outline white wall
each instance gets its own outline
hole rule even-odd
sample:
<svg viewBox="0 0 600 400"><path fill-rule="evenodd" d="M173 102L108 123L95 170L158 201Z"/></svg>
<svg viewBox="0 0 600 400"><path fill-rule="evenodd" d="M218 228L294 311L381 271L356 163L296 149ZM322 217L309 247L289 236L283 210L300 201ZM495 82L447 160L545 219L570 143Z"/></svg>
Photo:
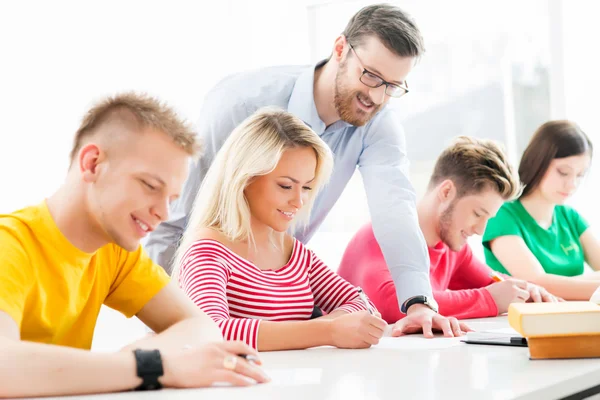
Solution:
<svg viewBox="0 0 600 400"><path fill-rule="evenodd" d="M6 212L41 199L49 194L60 184L66 169L72 137L83 114L92 102L105 95L124 90L140 90L159 96L174 106L184 116L196 122L205 92L224 76L236 71L276 64L307 63L309 59L306 6L300 1L256 0L250 2L241 0L207 1L70 1L69 0L0 2L0 174L3 194L0 198L0 212Z"/></svg>
<svg viewBox="0 0 600 400"><path fill-rule="evenodd" d="M598 165L598 149L600 149L600 125L599 112L600 76L598 72L600 65L600 55L594 44L600 36L600 26L596 18L600 12L600 3L581 0L571 0L562 2L564 31L564 55L565 93L565 117L578 123L589 136L595 145L596 160L593 160L591 170L571 202L590 223L596 234L600 235L600 212L597 201L598 185L600 181L600 169Z"/></svg>

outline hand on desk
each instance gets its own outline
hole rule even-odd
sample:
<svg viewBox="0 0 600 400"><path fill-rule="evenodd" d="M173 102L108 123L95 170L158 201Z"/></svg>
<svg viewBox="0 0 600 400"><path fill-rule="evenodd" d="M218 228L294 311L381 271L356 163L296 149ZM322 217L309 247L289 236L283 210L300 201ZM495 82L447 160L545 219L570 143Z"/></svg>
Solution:
<svg viewBox="0 0 600 400"><path fill-rule="evenodd" d="M361 311L339 316L331 320L331 337L333 345L339 348L366 348L379 343L379 339L383 336L387 323L380 317L379 313L372 315L365 311Z"/></svg>
<svg viewBox="0 0 600 400"><path fill-rule="evenodd" d="M498 309L498 315L508 312L508 308L511 303L534 302L554 302L562 300L555 297L541 287L522 280L512 278L491 284L485 288L490 294L494 300Z"/></svg>
<svg viewBox="0 0 600 400"><path fill-rule="evenodd" d="M250 355L258 359L258 353L241 341L231 341L219 343L213 343L194 348L184 348L176 352L167 352L162 354L164 374L160 379L161 384L166 387L177 388L194 388L207 387L217 382L225 382L237 386L247 386L254 383L250 379L260 383L264 383L270 380L259 367L239 356L239 354Z"/></svg>
<svg viewBox="0 0 600 400"><path fill-rule="evenodd" d="M445 337L461 336L471 329L464 323L459 321L453 317L445 317L435 312L425 305L415 304L409 308L407 316L395 323L392 329L392 336L396 337L401 335L422 332L425 338L434 338L433 330L442 331Z"/></svg>
<svg viewBox="0 0 600 400"><path fill-rule="evenodd" d="M559 297L557 297L548 292L545 288L531 283L527 283L527 290L529 293L529 302L564 302L565 300Z"/></svg>

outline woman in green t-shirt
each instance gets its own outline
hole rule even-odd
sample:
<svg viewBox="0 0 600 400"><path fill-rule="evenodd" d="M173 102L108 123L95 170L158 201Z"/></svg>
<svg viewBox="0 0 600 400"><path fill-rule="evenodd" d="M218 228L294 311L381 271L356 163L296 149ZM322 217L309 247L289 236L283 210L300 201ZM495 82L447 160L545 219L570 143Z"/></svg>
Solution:
<svg viewBox="0 0 600 400"><path fill-rule="evenodd" d="M496 270L544 287L553 294L568 300L588 300L600 284L600 272L583 275L585 261L596 271L600 270L600 243L594 236L587 223L575 210L563 204L575 191L590 165L592 156L592 143L586 135L575 123L568 121L551 121L542 125L533 136L522 157L519 168L519 176L525 187L519 199L504 204L495 217L489 221L483 238L484 250L487 264Z"/></svg>

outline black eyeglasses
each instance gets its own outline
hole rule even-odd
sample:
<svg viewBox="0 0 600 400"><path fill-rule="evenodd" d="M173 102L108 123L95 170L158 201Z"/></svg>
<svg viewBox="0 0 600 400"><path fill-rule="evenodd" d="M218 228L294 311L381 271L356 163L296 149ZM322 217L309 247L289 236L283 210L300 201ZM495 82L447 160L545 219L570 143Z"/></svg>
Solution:
<svg viewBox="0 0 600 400"><path fill-rule="evenodd" d="M383 85L386 86L385 90L385 94L391 97L398 98L404 95L409 92L406 80L403 85L394 84L386 81L377 75L367 70L360 59L352 45L348 43L349 46L354 53L361 66L363 70L361 75L359 79L364 84L369 87L373 88L377 88Z"/></svg>

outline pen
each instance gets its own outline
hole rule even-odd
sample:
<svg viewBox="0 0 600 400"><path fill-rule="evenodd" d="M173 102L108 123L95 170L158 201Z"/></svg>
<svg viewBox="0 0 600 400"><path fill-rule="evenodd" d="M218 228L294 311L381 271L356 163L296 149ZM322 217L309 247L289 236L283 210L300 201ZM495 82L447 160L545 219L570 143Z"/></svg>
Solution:
<svg viewBox="0 0 600 400"><path fill-rule="evenodd" d="M363 302L366 308L370 314L373 314L373 312L371 308L368 300L366 295L362 289L363 288L357 287L357 289L359 296Z"/></svg>
<svg viewBox="0 0 600 400"><path fill-rule="evenodd" d="M502 276L495 271L491 271L490 274L490 278L495 282L501 282L505 280Z"/></svg>
<svg viewBox="0 0 600 400"><path fill-rule="evenodd" d="M236 354L240 357L244 359L249 362L253 363L256 365L262 365L262 364L258 358L253 355L243 354Z"/></svg>

